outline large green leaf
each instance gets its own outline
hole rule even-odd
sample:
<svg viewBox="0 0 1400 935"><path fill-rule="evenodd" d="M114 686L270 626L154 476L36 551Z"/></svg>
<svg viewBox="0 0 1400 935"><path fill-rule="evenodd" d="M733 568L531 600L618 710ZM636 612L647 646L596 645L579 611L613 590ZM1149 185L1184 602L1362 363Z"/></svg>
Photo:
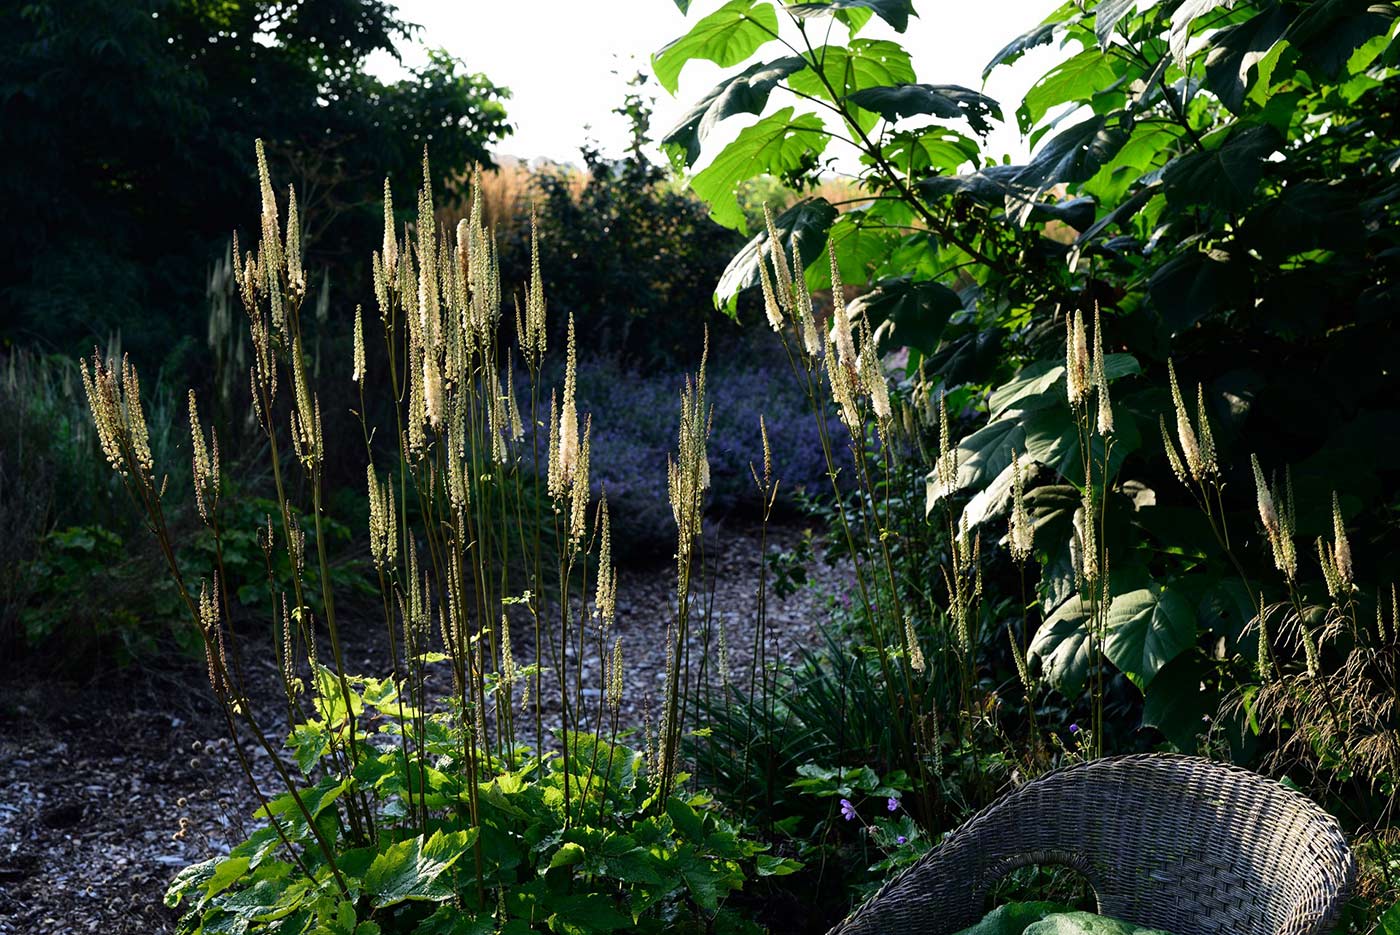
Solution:
<svg viewBox="0 0 1400 935"><path fill-rule="evenodd" d="M955 489L982 489L1001 473L1011 462L1013 451L1025 452L1025 432L1018 413L1012 412L1005 418L992 422L960 441L957 446L958 470ZM936 472L930 472L926 480L926 511L931 511L950 491L945 490L937 483Z"/></svg>
<svg viewBox="0 0 1400 935"><path fill-rule="evenodd" d="M788 86L796 92L836 103L843 102L859 90L914 82L916 76L908 52L897 43L886 40L855 39L846 46L826 45L814 50L821 69L811 66L788 77ZM854 115L862 130L869 132L880 118L872 111L857 109Z"/></svg>
<svg viewBox="0 0 1400 935"><path fill-rule="evenodd" d="M795 4L788 7L788 11L801 18L816 16L840 10L855 10L862 9L871 11L891 26L897 32L902 33L907 29L909 16L916 16L911 0L821 0L821 2L808 2Z"/></svg>
<svg viewBox="0 0 1400 935"><path fill-rule="evenodd" d="M778 21L776 10L770 3L756 3L752 0L731 0L718 10L696 22L687 34L669 43L651 57L653 69L662 86L673 95L677 92L679 76L684 65L692 59L707 59L722 67L729 67L745 60L763 45L777 37Z"/></svg>
<svg viewBox="0 0 1400 935"><path fill-rule="evenodd" d="M1095 34L1101 48L1107 50L1110 44L1110 39L1117 25L1126 17L1130 16L1140 8L1145 10L1155 5L1156 0L1101 0L1093 10L1095 22L1094 26Z"/></svg>
<svg viewBox="0 0 1400 935"><path fill-rule="evenodd" d="M1076 594L1064 602L1038 627L1027 654L1040 661L1042 673L1056 689L1067 698L1073 699L1078 696L1088 676L1092 662L1087 610L1081 597Z"/></svg>
<svg viewBox="0 0 1400 935"><path fill-rule="evenodd" d="M699 157L704 140L720 121L737 114L761 114L767 104L771 91L782 79L807 66L804 58L794 55L766 63L758 63L721 82L691 108L661 140L661 147L674 156L683 154L684 165L692 165Z"/></svg>
<svg viewBox="0 0 1400 935"><path fill-rule="evenodd" d="M1001 119L1000 104L990 97L958 85L937 85L917 83L907 83L898 85L865 88L850 95L849 99L858 106L878 114L891 122L916 115L929 115L944 119L966 119L974 131L980 134L987 134L993 128L988 118Z"/></svg>
<svg viewBox="0 0 1400 935"><path fill-rule="evenodd" d="M1153 273L1148 284L1148 291L1161 316L1174 333L1182 333L1221 304L1228 277L1226 259L1193 251L1189 251L1171 258Z"/></svg>
<svg viewBox="0 0 1400 935"><path fill-rule="evenodd" d="M1185 0L1172 14L1169 36L1169 45L1173 58L1178 66L1184 70L1187 66L1186 50L1193 22L1202 15L1223 5L1233 4L1234 0Z"/></svg>
<svg viewBox="0 0 1400 935"><path fill-rule="evenodd" d="M1202 732L1202 717L1215 712L1218 702L1216 694L1202 689L1204 666L1199 654L1184 653L1162 668L1144 694L1142 717L1143 726L1157 728L1179 752L1195 753L1197 748L1197 735Z"/></svg>
<svg viewBox="0 0 1400 935"><path fill-rule="evenodd" d="M391 845L374 859L364 877L364 893L377 909L409 900L443 900L451 897L453 890L451 879L443 877L456 861L473 845L479 829L472 829L449 832L435 831L431 837L417 836Z"/></svg>
<svg viewBox="0 0 1400 935"><path fill-rule="evenodd" d="M1074 911L1051 915L1025 928L1024 935L1172 935L1164 930L1144 928L1133 923L1081 911Z"/></svg>
<svg viewBox="0 0 1400 935"><path fill-rule="evenodd" d="M1248 207L1252 202L1254 190L1262 174L1264 159L1280 146L1278 134L1271 126L1255 126L1234 135L1218 148L1204 152L1192 152L1176 158L1164 169L1162 177L1165 193L1169 203L1178 208L1204 203L1220 211L1235 211Z"/></svg>
<svg viewBox="0 0 1400 935"><path fill-rule="evenodd" d="M1027 925L1040 920L1053 913L1064 911L1068 908L1059 904L1047 902L1017 902L999 906L976 924L954 935L1022 935Z"/></svg>
<svg viewBox="0 0 1400 935"><path fill-rule="evenodd" d="M1040 191L1060 183L1082 182L1092 177L1100 167L1113 158L1130 137L1132 126L1131 116L1124 111L1111 120L1104 116L1095 115L1059 133L1039 150L1031 161L1014 176L1015 183Z"/></svg>
<svg viewBox="0 0 1400 935"><path fill-rule="evenodd" d="M804 268L823 255L828 232L837 216L837 210L821 197L799 201L774 219L774 225L783 248L789 257L797 256ZM732 316L736 313L737 297L740 291L760 285L759 262L769 262L768 233L764 230L755 235L730 262L723 273L714 293L715 304Z"/></svg>
<svg viewBox="0 0 1400 935"><path fill-rule="evenodd" d="M711 216L720 224L746 232L747 225L736 195L737 185L756 176L767 174L780 175L815 166L817 158L830 140L820 118L813 114L795 114L794 108L787 106L742 131L711 163L691 180L692 189L711 206Z"/></svg>
<svg viewBox="0 0 1400 935"><path fill-rule="evenodd" d="M1276 6L1242 23L1224 29L1211 38L1211 46L1205 60L1205 84L1233 113L1240 114L1249 85L1250 72L1267 57L1281 38L1291 19L1284 7Z"/></svg>
<svg viewBox="0 0 1400 935"><path fill-rule="evenodd" d="M1064 387L1064 365L1057 360L1040 360L1027 365L1011 380L994 390L988 400L989 415L994 419L1011 407L1026 411L1038 409L1066 400ZM1104 356L1104 375L1109 382L1140 373L1142 369L1133 354L1111 353Z"/></svg>
<svg viewBox="0 0 1400 935"><path fill-rule="evenodd" d="M983 69L982 76L985 81L993 69L1000 65L1013 63L1029 50L1052 42L1056 33L1083 19L1086 14L1080 10L1080 0L1069 0L1058 8L1039 24L1015 38L996 53Z"/></svg>
<svg viewBox="0 0 1400 935"><path fill-rule="evenodd" d="M1180 594L1166 586L1155 582L1147 587L1114 597L1108 609L1105 655L1143 691L1163 667L1195 643L1196 635L1196 618L1190 603Z"/></svg>
<svg viewBox="0 0 1400 935"><path fill-rule="evenodd" d="M916 282L907 276L880 280L870 291L849 304L852 315L866 314L875 332L881 353L900 347L911 347L926 355L936 348L950 316L964 307L956 292L944 285L932 281Z"/></svg>
<svg viewBox="0 0 1400 935"><path fill-rule="evenodd" d="M1018 122L1023 133L1027 132L1040 121L1050 108L1069 102L1080 103L1086 101L1096 93L1107 89L1120 79L1120 67L1114 57L1105 55L1097 48L1090 48L1058 65L1036 82L1026 94L1022 104L1017 111Z"/></svg>
<svg viewBox="0 0 1400 935"><path fill-rule="evenodd" d="M888 163L913 176L925 175L931 170L943 173L957 172L961 167L978 160L980 151L977 143L961 133L941 125L932 125L913 131L900 131L890 136L883 148L883 156Z"/></svg>

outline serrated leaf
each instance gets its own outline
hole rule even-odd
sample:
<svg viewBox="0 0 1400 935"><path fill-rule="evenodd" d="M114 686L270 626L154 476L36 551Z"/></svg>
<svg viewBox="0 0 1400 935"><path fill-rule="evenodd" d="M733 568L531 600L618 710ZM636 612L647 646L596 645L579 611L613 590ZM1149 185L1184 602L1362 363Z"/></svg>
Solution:
<svg viewBox="0 0 1400 935"><path fill-rule="evenodd" d="M666 45L652 56L653 69L662 86L673 96L676 92L680 73L685 64L694 59L710 60L721 67L729 67L745 60L762 46L776 37L779 25L776 11L770 3L756 3L752 0L731 0L716 11L696 22L689 32Z"/></svg>
<svg viewBox="0 0 1400 935"><path fill-rule="evenodd" d="M1023 935L1172 935L1162 930L1143 928L1129 922L1080 911L1069 911L1050 915L1026 927Z"/></svg>
<svg viewBox="0 0 1400 935"><path fill-rule="evenodd" d="M974 131L980 134L987 134L993 128L988 118L1000 120L1002 115L999 103L990 97L958 85L938 85L918 83L905 83L896 85L865 88L850 95L849 99L858 106L878 114L890 122L917 115L929 115L944 119L966 119Z"/></svg>
<svg viewBox="0 0 1400 935"><path fill-rule="evenodd" d="M829 230L837 215L836 209L822 198L803 199L774 218L774 226L783 249L789 257L797 256L803 269L823 255ZM738 294L745 289L756 287L760 284L759 262L771 262L767 230L756 234L731 261L723 273L714 293L715 306L734 316Z"/></svg>
<svg viewBox="0 0 1400 935"><path fill-rule="evenodd" d="M691 179L691 188L710 205L712 218L720 224L746 232L746 221L736 195L736 188L740 183L763 174L780 175L814 165L830 140L821 119L813 114L795 114L794 107L786 107L740 131L736 139L717 155L714 161Z"/></svg>
<svg viewBox="0 0 1400 935"><path fill-rule="evenodd" d="M811 2L794 4L788 7L789 12L800 18L807 18L841 10L869 10L886 22L898 33L903 33L907 29L909 17L916 16L911 0L822 0L822 2Z"/></svg>
<svg viewBox="0 0 1400 935"><path fill-rule="evenodd" d="M1164 666L1194 644L1196 637L1196 619L1190 603L1176 591L1154 582L1149 587L1114 596L1107 613L1107 635L1105 641L1105 655L1143 691Z"/></svg>
<svg viewBox="0 0 1400 935"><path fill-rule="evenodd" d="M364 893L377 909L409 900L425 900L436 901L449 898L452 893L451 880L443 877L453 864L472 846L478 835L478 828L451 832L435 831L431 837L417 836L391 845L374 859L365 875L363 883Z"/></svg>
<svg viewBox="0 0 1400 935"><path fill-rule="evenodd" d="M738 114L762 114L772 90L782 79L808 66L804 57L793 55L771 62L752 65L744 71L721 82L695 104L660 141L661 149L676 153L684 153L683 161L686 166L693 165L700 155L703 142L720 121Z"/></svg>
<svg viewBox="0 0 1400 935"><path fill-rule="evenodd" d="M935 350L950 316L963 308L962 299L951 289L937 282L915 282L908 276L880 280L871 290L850 303L849 312L856 317L866 314L874 331L881 354L899 347L911 347L926 355Z"/></svg>
<svg viewBox="0 0 1400 935"><path fill-rule="evenodd" d="M573 866L582 862L585 856L584 846L576 842L566 842L552 856L548 865L548 869L554 869Z"/></svg>

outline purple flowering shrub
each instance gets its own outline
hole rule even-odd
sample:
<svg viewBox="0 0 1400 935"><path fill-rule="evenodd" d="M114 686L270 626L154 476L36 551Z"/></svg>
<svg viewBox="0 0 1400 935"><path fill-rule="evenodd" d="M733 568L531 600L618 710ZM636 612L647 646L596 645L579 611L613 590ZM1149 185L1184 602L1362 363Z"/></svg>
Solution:
<svg viewBox="0 0 1400 935"><path fill-rule="evenodd" d="M614 548L620 557L669 556L673 550L675 530L667 491L667 456L675 453L680 391L686 377L685 372L637 371L607 359L580 360L577 373L578 412L592 415L590 475L594 493L607 492L614 531ZM751 462L761 474L763 452L759 421L760 413L767 424L775 479L779 479L779 503L792 506L794 493L803 488L816 495L830 488L819 432L809 404L785 358L779 355L763 355L757 362L751 353L742 361L731 358L710 361L706 389L714 413L708 449L712 484L707 499L710 516L759 511L759 498L748 468ZM845 433L834 413L828 413L828 430L838 445ZM842 464L850 462L850 454L839 446L836 453Z"/></svg>

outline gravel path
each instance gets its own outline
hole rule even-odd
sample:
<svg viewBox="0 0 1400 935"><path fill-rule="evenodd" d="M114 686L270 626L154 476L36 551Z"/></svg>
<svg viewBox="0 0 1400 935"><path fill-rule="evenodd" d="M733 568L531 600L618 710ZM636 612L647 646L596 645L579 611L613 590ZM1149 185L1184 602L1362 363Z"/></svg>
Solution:
<svg viewBox="0 0 1400 935"><path fill-rule="evenodd" d="M162 906L167 881L183 866L226 851L244 837L255 802L209 695L202 666L182 664L162 673L124 673L78 689L11 676L0 699L0 935L101 932L111 935L153 935L173 931L176 913ZM620 570L616 632L623 640L625 661L624 726L640 726L644 704L657 711L665 665L664 637L674 595L674 571L666 566ZM726 628L730 672L748 672L760 558L757 530L716 526L707 541L716 565L710 587L712 619ZM809 568L810 584L783 600L770 596L768 658L789 659L820 640L823 593L839 593L845 584L842 569L815 562ZM379 674L386 668L374 627L362 646L350 638L346 655L350 670ZM269 712L276 711L280 696L271 664L254 673L252 695ZM792 548L803 534L797 526L770 529L769 552ZM597 685L597 646L583 654L584 686ZM270 793L277 789L266 756L253 756L254 770ZM286 728L271 715L265 723L274 737ZM528 636L521 627L518 655L528 656Z"/></svg>

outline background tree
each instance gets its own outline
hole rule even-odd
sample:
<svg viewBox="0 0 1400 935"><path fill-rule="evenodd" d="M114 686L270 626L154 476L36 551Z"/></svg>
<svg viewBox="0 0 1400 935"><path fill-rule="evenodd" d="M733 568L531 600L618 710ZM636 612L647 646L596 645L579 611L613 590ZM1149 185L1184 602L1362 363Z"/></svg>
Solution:
<svg viewBox="0 0 1400 935"><path fill-rule="evenodd" d="M0 335L8 342L38 342L52 350L77 351L117 330L140 356L168 355L180 337L203 331L205 271L235 229L256 230L245 198L254 136L265 138L280 175L296 180L307 248L331 269L332 282L358 276L364 248L375 235L385 170L402 190L417 186L423 146L429 146L437 178L454 178L471 163L490 163L489 146L509 132L503 102L509 93L444 53L436 53L407 80L387 84L364 71L370 53L387 52L416 32L383 0L232 0L216 4L187 0L41 0L0 9L0 193L11 221L0 234Z"/></svg>

